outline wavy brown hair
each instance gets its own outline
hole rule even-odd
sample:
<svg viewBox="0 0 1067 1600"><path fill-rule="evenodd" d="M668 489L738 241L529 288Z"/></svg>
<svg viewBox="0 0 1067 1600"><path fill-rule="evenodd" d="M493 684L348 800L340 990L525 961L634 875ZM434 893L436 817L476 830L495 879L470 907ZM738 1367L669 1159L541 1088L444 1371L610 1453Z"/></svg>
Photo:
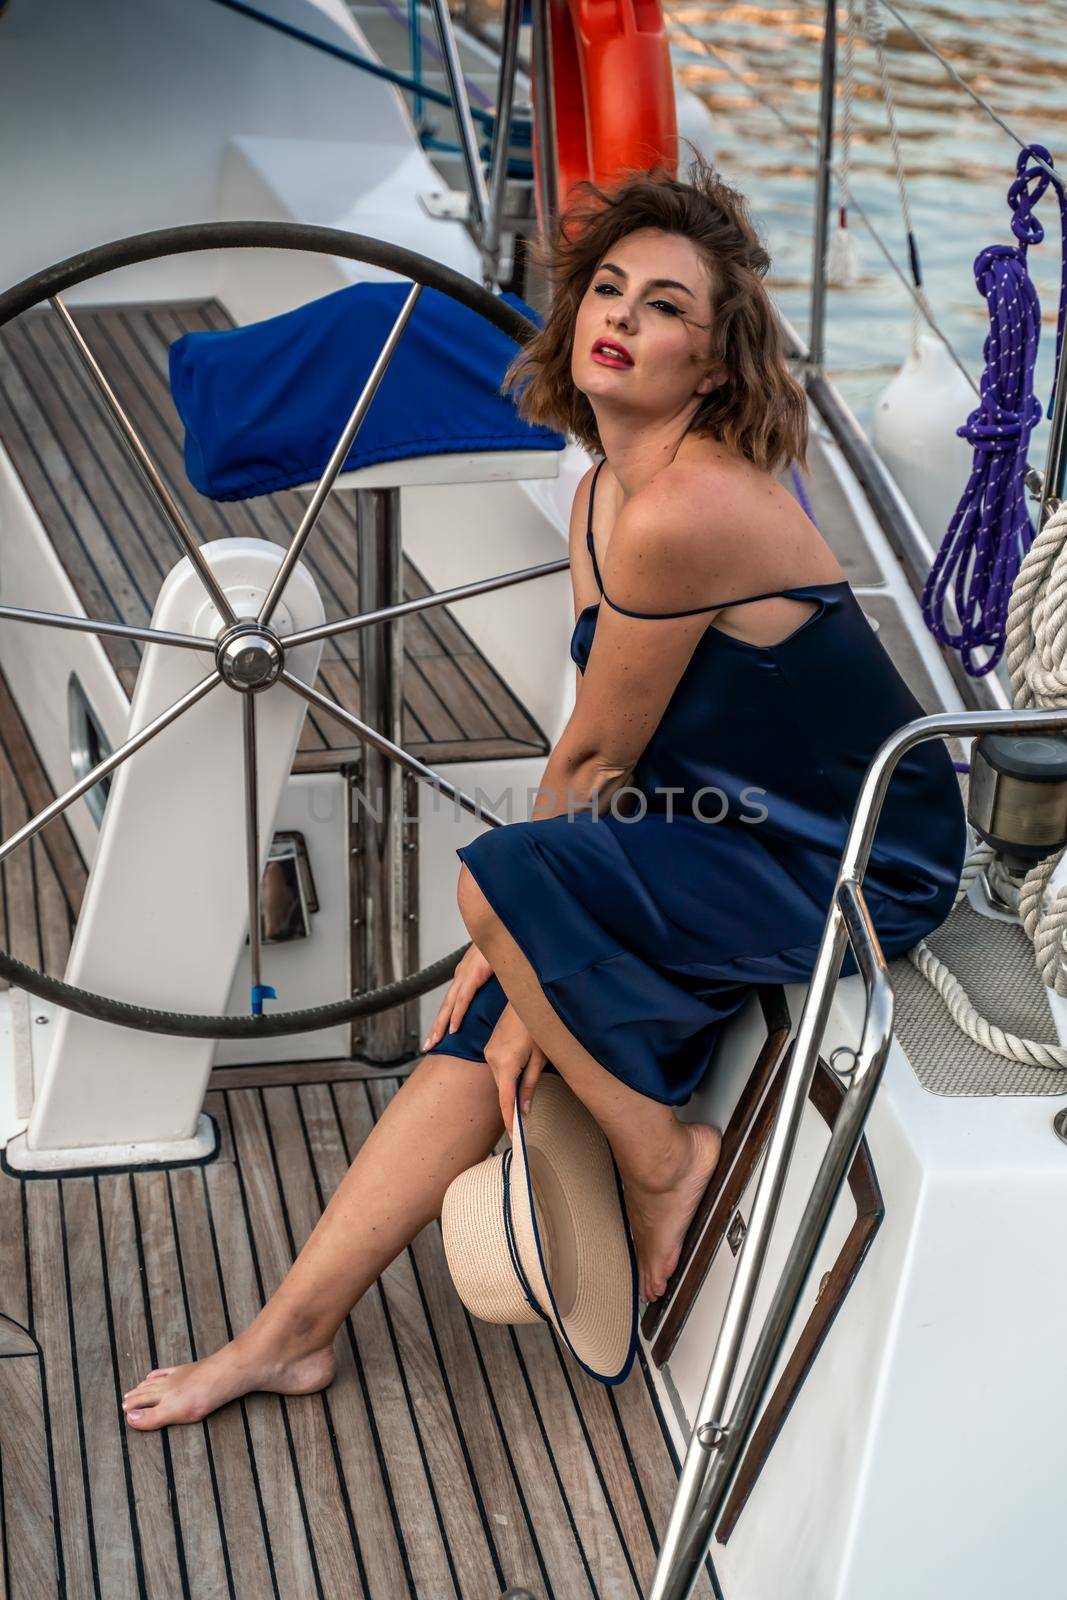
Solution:
<svg viewBox="0 0 1067 1600"><path fill-rule="evenodd" d="M771 261L750 218L745 198L724 181L692 145L689 179L676 179L663 164L626 171L607 189L585 179L573 187L569 207L557 217L548 234L530 243L529 254L552 284L552 304L544 324L510 363L498 392L516 392L516 410L524 420L569 433L593 454L604 454L592 405L570 375L576 314L597 267L612 245L631 232L651 227L691 239L708 267L712 292L711 359L726 374L722 384L705 395L690 424L690 432L720 440L766 471L806 458L807 410L804 392L787 368L783 333L763 281Z"/></svg>

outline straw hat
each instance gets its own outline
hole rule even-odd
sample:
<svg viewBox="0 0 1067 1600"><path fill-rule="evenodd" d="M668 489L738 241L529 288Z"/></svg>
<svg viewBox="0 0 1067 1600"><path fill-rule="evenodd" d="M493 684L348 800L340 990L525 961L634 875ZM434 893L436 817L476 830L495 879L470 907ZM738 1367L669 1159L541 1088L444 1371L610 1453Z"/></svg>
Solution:
<svg viewBox="0 0 1067 1600"><path fill-rule="evenodd" d="M507 1324L549 1322L587 1373L609 1385L627 1377L637 1345L637 1267L619 1175L608 1140L594 1118L555 1070L547 1067L537 1084L527 1115L519 1111L517 1089L512 1147L458 1174L444 1194L441 1221L447 1263L460 1298L471 1313L483 1321Z"/></svg>

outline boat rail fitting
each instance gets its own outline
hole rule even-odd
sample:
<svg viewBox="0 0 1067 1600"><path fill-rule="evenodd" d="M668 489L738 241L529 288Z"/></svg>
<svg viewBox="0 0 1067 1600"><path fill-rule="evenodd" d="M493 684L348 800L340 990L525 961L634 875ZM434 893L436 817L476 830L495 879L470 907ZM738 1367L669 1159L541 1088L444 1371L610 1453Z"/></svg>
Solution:
<svg viewBox="0 0 1067 1600"><path fill-rule="evenodd" d="M838 1193L857 1151L893 1038L893 994L883 953L861 887L889 784L899 760L910 748L928 739L991 733L1042 734L1067 731L1067 708L1049 710L935 713L908 722L883 741L867 769L852 814L833 895L799 1023L755 1196L653 1579L647 1600L689 1600L715 1531L735 1468L748 1442L774 1363L810 1272ZM847 943L852 948L868 997L861 1038L849 1084L756 1343L731 1407L728 1402L824 1034ZM709 1456L707 1429L721 1437L721 1445Z"/></svg>
<svg viewBox="0 0 1067 1600"><path fill-rule="evenodd" d="M126 447L172 530L188 556L223 620L232 625L237 618L179 507L107 379L59 293L50 296L50 301L86 372L109 412Z"/></svg>

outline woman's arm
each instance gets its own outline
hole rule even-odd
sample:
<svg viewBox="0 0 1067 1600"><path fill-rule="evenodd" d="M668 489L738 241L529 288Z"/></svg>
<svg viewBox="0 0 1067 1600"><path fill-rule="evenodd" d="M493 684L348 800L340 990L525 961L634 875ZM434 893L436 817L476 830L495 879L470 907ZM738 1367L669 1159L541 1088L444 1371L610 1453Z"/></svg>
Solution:
<svg viewBox="0 0 1067 1600"><path fill-rule="evenodd" d="M688 617L663 615L700 603L693 552L711 541L716 557L708 565L721 569L727 590L740 564L730 521L685 497L650 490L626 503L617 518L602 566L604 593L580 691L569 719L549 759L532 812L534 819L596 807L598 815L607 809L614 794L627 786L638 760L658 724L715 610L702 610ZM630 616L627 611L650 612L652 616Z"/></svg>

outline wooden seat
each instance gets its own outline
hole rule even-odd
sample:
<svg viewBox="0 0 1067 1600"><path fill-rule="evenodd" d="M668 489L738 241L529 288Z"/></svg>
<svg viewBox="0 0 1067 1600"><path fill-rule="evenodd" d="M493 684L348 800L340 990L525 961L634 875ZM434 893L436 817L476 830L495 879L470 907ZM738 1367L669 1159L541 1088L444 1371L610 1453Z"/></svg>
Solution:
<svg viewBox="0 0 1067 1600"><path fill-rule="evenodd" d="M0 436L88 616L136 625L148 623L161 582L181 551L121 441L53 313L45 309L24 316L0 332ZM225 328L230 320L216 301L74 310L75 319L194 531L205 541L230 536L262 537L287 547L306 504L306 495L296 490L222 505L200 495L187 481L182 456L182 428L170 396L167 366L169 345L186 331ZM430 766L460 760L548 755L548 739L444 606L404 618L404 746ZM319 585L328 619L357 614L355 492L341 489L332 494L303 557ZM338 722L309 709L293 770L335 768L357 760L360 747ZM323 690L356 715L360 712L357 641L354 634L327 641L320 680ZM132 694L142 647L132 641L101 639L127 694ZM426 595L430 589L414 565L404 557L404 598Z"/></svg>

